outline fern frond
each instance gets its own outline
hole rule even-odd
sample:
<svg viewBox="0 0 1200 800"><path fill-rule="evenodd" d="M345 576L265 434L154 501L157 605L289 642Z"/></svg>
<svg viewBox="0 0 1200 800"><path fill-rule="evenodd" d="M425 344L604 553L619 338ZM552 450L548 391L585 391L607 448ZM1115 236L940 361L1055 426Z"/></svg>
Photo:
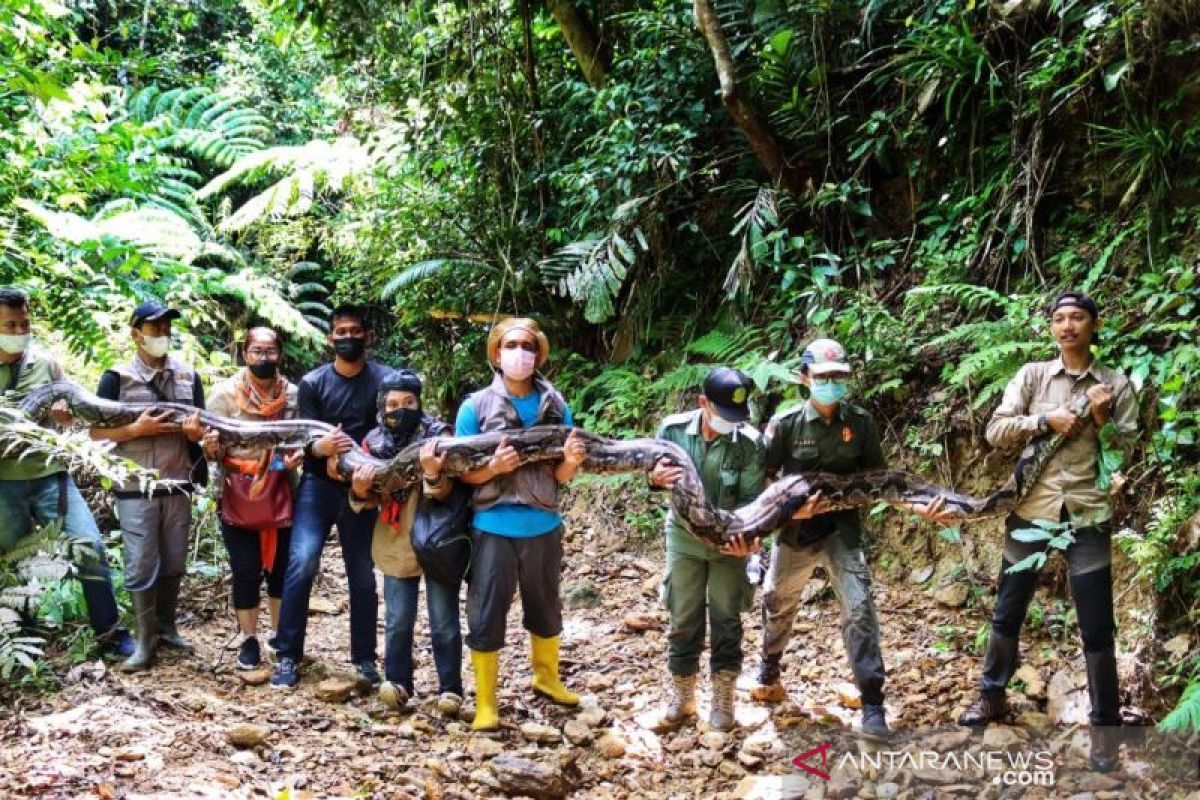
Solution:
<svg viewBox="0 0 1200 800"><path fill-rule="evenodd" d="M473 259L442 258L426 260L409 265L390 278L380 291L379 295L382 300L389 300L401 289L424 280L437 274L459 270L473 270L488 269L489 265L484 261Z"/></svg>
<svg viewBox="0 0 1200 800"><path fill-rule="evenodd" d="M1011 376L1021 364L1035 356L1047 354L1049 347L1047 343L1039 341L1006 341L991 346L969 355L962 360L952 374L949 380L952 384L963 385L968 381L980 383L994 378L998 375Z"/></svg>
<svg viewBox="0 0 1200 800"><path fill-rule="evenodd" d="M1159 722L1158 728L1164 731L1191 734L1200 733L1200 678L1188 685L1175 708Z"/></svg>

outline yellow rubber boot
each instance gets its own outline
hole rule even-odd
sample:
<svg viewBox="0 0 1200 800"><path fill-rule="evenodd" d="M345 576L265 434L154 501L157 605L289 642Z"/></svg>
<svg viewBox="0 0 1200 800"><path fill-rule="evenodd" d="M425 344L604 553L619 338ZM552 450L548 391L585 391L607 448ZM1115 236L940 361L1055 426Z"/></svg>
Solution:
<svg viewBox="0 0 1200 800"><path fill-rule="evenodd" d="M535 692L543 695L558 704L569 706L578 705L580 698L563 685L559 676L559 646L560 640L558 636L543 638L531 634L531 657L533 668L532 686Z"/></svg>
<svg viewBox="0 0 1200 800"><path fill-rule="evenodd" d="M478 731L493 731L499 728L498 705L496 696L499 656L499 651L491 651L487 652L470 650L476 685L475 713L472 728Z"/></svg>

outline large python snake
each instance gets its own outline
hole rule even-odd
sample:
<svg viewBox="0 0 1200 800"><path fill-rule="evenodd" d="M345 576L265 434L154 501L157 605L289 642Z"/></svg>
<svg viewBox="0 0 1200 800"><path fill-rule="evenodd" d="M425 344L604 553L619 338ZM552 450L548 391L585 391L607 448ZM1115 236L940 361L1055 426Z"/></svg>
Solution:
<svg viewBox="0 0 1200 800"><path fill-rule="evenodd" d="M441 439L436 450L447 457L442 472L453 477L486 465L502 438L517 451L521 464L562 459L565 440L574 429L583 437L586 451L584 471L607 474L650 471L660 460L682 467L682 476L670 490L671 508L692 534L716 548L740 536L751 539L769 536L818 490L831 510L868 506L879 502L927 504L942 496L945 507L965 521L1004 514L1019 503L1066 440L1055 432L1032 439L1023 451L1007 483L983 499L951 491L904 471L876 470L843 475L812 473L783 476L750 503L735 510L718 509L707 501L699 474L684 450L673 443L655 439L615 440L563 426L539 426L518 431ZM175 403L120 403L102 399L69 381L58 381L30 390L19 407L33 421L43 424L55 402L63 401L76 419L91 427L117 427L132 424L145 410L166 414L165 421L180 424L198 411L192 406ZM217 432L220 444L267 450L299 447L334 430L328 423L303 419L256 423L224 417L200 410L201 424ZM377 460L356 447L338 458L338 474L347 481L358 466L368 464L377 468L376 481L382 491L391 495L420 481L419 442L387 461ZM1087 416L1089 405L1086 395L1079 395L1069 407L1076 415Z"/></svg>

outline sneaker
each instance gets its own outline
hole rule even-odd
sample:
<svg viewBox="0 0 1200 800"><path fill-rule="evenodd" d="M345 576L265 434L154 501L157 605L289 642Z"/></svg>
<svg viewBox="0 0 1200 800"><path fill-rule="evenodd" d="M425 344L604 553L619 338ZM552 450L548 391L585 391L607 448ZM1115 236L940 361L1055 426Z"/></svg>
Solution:
<svg viewBox="0 0 1200 800"><path fill-rule="evenodd" d="M407 702L410 696L409 692L406 688L399 684L391 681L383 681L379 687L378 694L380 699L386 707L393 711L399 711Z"/></svg>
<svg viewBox="0 0 1200 800"><path fill-rule="evenodd" d="M369 691L380 686L383 681L376 665L373 661L365 661L354 664L358 675L359 683L366 686L365 691Z"/></svg>
<svg viewBox="0 0 1200 800"><path fill-rule="evenodd" d="M260 666L262 662L260 646L256 636L247 636L240 646L236 665L238 669L245 670L250 670L255 669Z"/></svg>
<svg viewBox="0 0 1200 800"><path fill-rule="evenodd" d="M437 699L436 706L439 712L446 716L455 717L459 714L462 705L463 699L460 695L452 692L442 692Z"/></svg>
<svg viewBox="0 0 1200 800"><path fill-rule="evenodd" d="M884 740L890 737L891 732L886 721L884 706L867 704L863 706L862 713L861 731L867 737Z"/></svg>
<svg viewBox="0 0 1200 800"><path fill-rule="evenodd" d="M270 685L274 688L286 690L291 690L295 688L298 683L298 669L296 661L292 658L284 656L280 658L275 670L270 681Z"/></svg>
<svg viewBox="0 0 1200 800"><path fill-rule="evenodd" d="M102 643L101 653L115 658L126 659L133 655L136 648L135 643L129 632L122 628L114 631L107 636L107 640Z"/></svg>

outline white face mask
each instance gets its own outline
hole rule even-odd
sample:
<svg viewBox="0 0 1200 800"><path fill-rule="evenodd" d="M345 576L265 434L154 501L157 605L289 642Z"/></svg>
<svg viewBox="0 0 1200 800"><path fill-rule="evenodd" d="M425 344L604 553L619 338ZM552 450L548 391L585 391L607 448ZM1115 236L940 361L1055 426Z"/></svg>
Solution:
<svg viewBox="0 0 1200 800"><path fill-rule="evenodd" d="M729 435L733 433L740 427L741 423L732 422L724 419L717 414L711 412L706 415L708 424L714 431L720 435Z"/></svg>
<svg viewBox="0 0 1200 800"><path fill-rule="evenodd" d="M522 381L527 379L533 374L538 354L519 348L508 349L502 348L500 352L500 368L504 376L517 381Z"/></svg>
<svg viewBox="0 0 1200 800"><path fill-rule="evenodd" d="M22 334L20 335L0 335L0 350L9 355L18 355L24 352L28 346L31 339L31 334Z"/></svg>
<svg viewBox="0 0 1200 800"><path fill-rule="evenodd" d="M146 353L155 358L160 358L166 355L170 346L170 336L153 337L149 336L143 336L142 342L142 346Z"/></svg>

